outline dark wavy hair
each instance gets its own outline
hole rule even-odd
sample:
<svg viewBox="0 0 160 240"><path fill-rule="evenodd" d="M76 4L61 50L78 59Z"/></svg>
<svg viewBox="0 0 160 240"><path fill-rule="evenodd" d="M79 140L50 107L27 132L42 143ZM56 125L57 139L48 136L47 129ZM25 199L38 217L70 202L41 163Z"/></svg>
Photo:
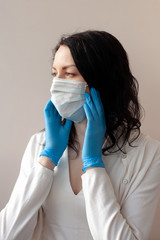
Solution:
<svg viewBox="0 0 160 240"><path fill-rule="evenodd" d="M127 54L120 42L115 37L109 33L104 31L94 31L91 30L77 33L70 35L63 35L53 51L53 57L61 45L66 45L69 49L76 65L80 73L88 84L90 88L93 87L99 90L105 113L106 125L107 127L106 136L108 140L102 151L104 155L106 151L111 152L115 146L120 150L123 152L122 148L127 141L131 147L133 141L139 137L141 124L140 120L141 116L141 107L138 100L138 94L139 86L135 77L133 76L129 67L129 63ZM77 151L75 143L76 141L76 134L74 125L72 125L69 141L69 146ZM131 133L132 131L136 131L136 136L134 133L134 138L130 139Z"/></svg>

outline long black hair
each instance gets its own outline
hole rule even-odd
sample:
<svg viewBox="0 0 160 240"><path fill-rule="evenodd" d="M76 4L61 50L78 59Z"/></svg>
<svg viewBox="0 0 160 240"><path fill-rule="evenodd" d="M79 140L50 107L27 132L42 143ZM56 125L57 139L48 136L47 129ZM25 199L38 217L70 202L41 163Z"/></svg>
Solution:
<svg viewBox="0 0 160 240"><path fill-rule="evenodd" d="M122 150L124 144L128 142L130 146L133 141L139 137L141 124L140 120L141 116L141 107L138 98L139 85L136 79L132 74L129 65L128 57L126 51L116 37L105 31L94 31L91 30L77 33L70 35L63 35L53 51L53 56L62 44L69 47L71 54L80 73L88 84L90 88L93 87L97 89L100 93L104 109L107 129L106 134L108 144L104 147L103 152L108 151L112 151L113 147L117 146L118 150ZM75 144L76 136L74 125L72 127L69 142L69 146L76 150ZM137 133L132 140L130 139L131 131L136 131Z"/></svg>

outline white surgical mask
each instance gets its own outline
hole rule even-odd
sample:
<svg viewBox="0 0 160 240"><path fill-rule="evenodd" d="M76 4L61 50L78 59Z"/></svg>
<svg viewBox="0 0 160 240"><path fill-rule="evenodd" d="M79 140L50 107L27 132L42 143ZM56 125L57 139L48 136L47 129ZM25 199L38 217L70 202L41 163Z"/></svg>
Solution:
<svg viewBox="0 0 160 240"><path fill-rule="evenodd" d="M85 101L85 97L84 96L87 85L87 83L85 82L80 82L72 80L63 79L59 78L53 78L53 82L50 90L51 94L51 100L54 105L61 116L64 118L72 120L74 122L78 122L82 121L85 117L85 113L84 110L83 105Z"/></svg>

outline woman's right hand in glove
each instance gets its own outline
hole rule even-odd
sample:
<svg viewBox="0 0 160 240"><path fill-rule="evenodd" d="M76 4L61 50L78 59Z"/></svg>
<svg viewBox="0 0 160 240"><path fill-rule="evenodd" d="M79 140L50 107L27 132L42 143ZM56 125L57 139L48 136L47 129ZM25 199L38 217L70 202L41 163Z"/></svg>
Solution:
<svg viewBox="0 0 160 240"><path fill-rule="evenodd" d="M45 156L50 158L53 163L57 166L58 162L62 155L68 144L69 136L71 128L72 122L71 120L66 119L66 121L64 125L62 125L61 118L61 117L55 107L51 101L52 100L49 100L45 107L44 111L45 127L45 136L46 142L45 147L40 154L40 156Z"/></svg>

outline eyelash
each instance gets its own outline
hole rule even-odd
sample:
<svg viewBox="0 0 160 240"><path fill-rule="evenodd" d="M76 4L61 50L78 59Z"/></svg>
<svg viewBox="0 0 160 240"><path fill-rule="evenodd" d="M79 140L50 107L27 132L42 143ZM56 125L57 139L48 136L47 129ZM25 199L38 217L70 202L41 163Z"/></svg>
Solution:
<svg viewBox="0 0 160 240"><path fill-rule="evenodd" d="M67 76L75 76L75 74L66 72Z"/></svg>
<svg viewBox="0 0 160 240"><path fill-rule="evenodd" d="M56 73L51 73L51 74L54 78L56 75Z"/></svg>
<svg viewBox="0 0 160 240"><path fill-rule="evenodd" d="M73 73L66 72L65 75L67 74L67 76L72 76L72 77L76 75ZM56 73L52 73L50 74L54 77L56 77Z"/></svg>

